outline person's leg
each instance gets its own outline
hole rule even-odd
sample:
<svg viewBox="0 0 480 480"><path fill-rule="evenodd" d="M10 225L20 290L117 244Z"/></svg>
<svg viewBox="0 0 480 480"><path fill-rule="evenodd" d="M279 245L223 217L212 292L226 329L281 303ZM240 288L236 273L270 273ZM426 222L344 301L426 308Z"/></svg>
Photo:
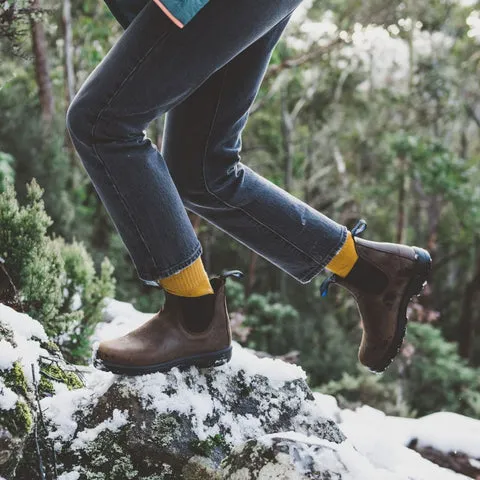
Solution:
<svg viewBox="0 0 480 480"><path fill-rule="evenodd" d="M145 135L145 129L151 121L182 102L213 74L268 31L296 8L301 0L271 0L263 2L244 0L226 3L222 0L211 0L183 30L176 27L154 2L147 3L117 42L80 88L67 113L67 127L80 157L132 258L140 278L147 284L158 285L157 280L177 273L195 261L201 254L202 250L162 155Z"/></svg>
<svg viewBox="0 0 480 480"><path fill-rule="evenodd" d="M264 36L246 49L213 75L190 96L166 114L162 152L186 208L204 218L303 283L307 283L324 268L340 249L346 238L348 230L264 178L240 161L241 135L248 118L248 113L260 87L272 53L289 20L289 15Z"/></svg>
<svg viewBox="0 0 480 480"><path fill-rule="evenodd" d="M341 227L261 177L240 161L241 134L270 58L270 53L289 19L285 18L267 35L260 39L229 62L183 102L167 112L162 152L186 207L208 220L301 281L308 281L324 266L335 273L322 286L322 295L326 294L328 285L334 281L354 294L362 319L364 333L359 350L359 360L373 371L383 371L397 353L405 333L407 304L413 295L418 294L428 275L431 261L428 252L415 247L369 241L358 238L364 225L360 222L344 239L345 227ZM334 255L341 245L340 253Z"/></svg>
<svg viewBox="0 0 480 480"><path fill-rule="evenodd" d="M195 323L192 327L201 329L209 320L211 316L212 298L205 298L205 296L210 295L214 293L200 256L195 261L179 272L163 279L159 280L161 287L167 292L185 297L197 297L198 311L204 313L204 315L197 316ZM120 25L121 25L125 31L135 18L150 0L105 0L106 4ZM210 308L201 308L202 306Z"/></svg>

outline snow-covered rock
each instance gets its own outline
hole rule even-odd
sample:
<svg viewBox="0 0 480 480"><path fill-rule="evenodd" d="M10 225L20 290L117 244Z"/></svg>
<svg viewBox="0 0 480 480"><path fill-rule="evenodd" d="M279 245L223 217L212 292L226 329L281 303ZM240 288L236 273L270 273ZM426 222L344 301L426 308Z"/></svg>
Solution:
<svg viewBox="0 0 480 480"><path fill-rule="evenodd" d="M102 372L95 372L86 377L87 387L79 390L59 392L56 396L43 399L41 403L56 452L57 462L62 465L61 473L77 471L82 479L92 478L110 480L129 478L148 479L155 475L165 479L210 479L221 472L220 464L233 447L251 439L278 432L293 431L327 440L332 443L341 443L345 438L333 421L317 416L314 399L305 380L305 372L298 367L271 359L259 359L235 343L232 362L217 368L200 370L194 367L184 371L175 368L167 373L157 373L134 377L119 376ZM33 472L27 468L19 472L27 478L33 478Z"/></svg>
<svg viewBox="0 0 480 480"><path fill-rule="evenodd" d="M36 397L34 391L37 386L39 398L53 394L57 387L66 389L82 385L75 373L69 372L57 348L48 338L41 324L24 313L20 313L5 305L0 303L0 475L10 479L13 475L20 459L28 436L31 432L36 418L35 405Z"/></svg>
<svg viewBox="0 0 480 480"><path fill-rule="evenodd" d="M445 432L434 428L435 419L395 419L368 407L355 411L341 410L333 397L311 392L306 382L306 374L300 367L270 358L261 358L234 342L232 361L218 368L177 370L134 377L120 376L82 366L84 387L71 389L65 384L54 382L54 393L39 400L47 428L44 444L52 448L44 451L43 460L45 464L55 457L58 478L62 480L181 480L274 480L305 480L314 478L346 480L456 480L468 478L435 465L407 447L412 438L441 447L441 436L446 437ZM36 322L24 315L19 326L17 314L6 307L0 311L0 327L8 323L9 335L0 336L11 345L0 352L0 367L23 358L8 339L14 337L21 343L28 337L34 343L24 356L27 362L38 361L45 341ZM150 318L125 303L110 300L105 310L105 323L98 326L92 338L98 341L125 333ZM0 435L0 474L8 480L39 479L35 437L32 432L25 442L24 455L14 475L1 469L4 452L3 445L11 440L9 431L4 429ZM445 449L469 446L477 432L477 421L437 414L443 429L448 424L453 436L443 445ZM13 403L13 396L1 393L4 407ZM455 418L457 435L446 418ZM473 461L478 451L471 450Z"/></svg>

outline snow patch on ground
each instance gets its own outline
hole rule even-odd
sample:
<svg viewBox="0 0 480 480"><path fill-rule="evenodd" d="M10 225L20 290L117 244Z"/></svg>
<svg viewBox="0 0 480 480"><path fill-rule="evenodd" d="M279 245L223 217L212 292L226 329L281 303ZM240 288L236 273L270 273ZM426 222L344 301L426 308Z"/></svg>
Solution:
<svg viewBox="0 0 480 480"><path fill-rule="evenodd" d="M417 419L386 416L385 413L368 406L362 406L353 411L334 408L336 401L333 397L315 392L314 396L319 408L337 419L340 428L355 448L375 466L399 474L402 478L416 480L456 480L469 478L433 464L414 451L407 447L412 440L417 439L420 446L429 446L447 453L451 451L460 451L475 458L480 458L480 421L452 413L440 412Z"/></svg>
<svg viewBox="0 0 480 480"><path fill-rule="evenodd" d="M361 455L350 441L345 441L339 444L312 436L307 436L297 432L282 432L282 433L266 435L259 440L267 446L269 446L273 440L290 440L296 442L290 446L290 457L295 459L296 468L299 473L306 473L312 470L311 461L313 458L315 466L313 470L323 471L326 470L342 474L342 480L405 480L405 478L389 471L385 469L376 468L370 463L368 459ZM339 465L343 466L342 471L339 473ZM298 444L302 446L298 450ZM324 447L319 450L318 447Z"/></svg>

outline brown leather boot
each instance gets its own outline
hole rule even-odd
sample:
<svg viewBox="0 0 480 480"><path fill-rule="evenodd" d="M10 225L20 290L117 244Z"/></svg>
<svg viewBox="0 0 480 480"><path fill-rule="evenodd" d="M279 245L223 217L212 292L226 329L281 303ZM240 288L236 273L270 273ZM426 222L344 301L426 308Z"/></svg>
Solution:
<svg viewBox="0 0 480 480"><path fill-rule="evenodd" d="M431 257L427 251L419 247L369 241L355 237L366 229L366 223L361 219L352 231L356 249L359 258L349 274L344 278L334 274L322 283L322 296L325 296L331 283L337 284L347 289L355 298L362 323L363 333L358 355L360 362L376 373L383 372L396 356L402 344L405 335L407 322L407 307L412 297L419 294L428 279L431 267Z"/></svg>
<svg viewBox="0 0 480 480"><path fill-rule="evenodd" d="M225 293L225 283L228 276L243 276L242 272L235 270L210 278L210 282L214 291L213 315L207 328L200 332L194 332L188 329L184 316L185 309L181 304L182 298L165 292L165 303L161 310L143 325L121 337L101 342L94 354L94 366L99 369L127 375L138 375L155 372L164 372L176 367L196 366L202 368L222 365L230 360L232 351L230 321L227 309Z"/></svg>

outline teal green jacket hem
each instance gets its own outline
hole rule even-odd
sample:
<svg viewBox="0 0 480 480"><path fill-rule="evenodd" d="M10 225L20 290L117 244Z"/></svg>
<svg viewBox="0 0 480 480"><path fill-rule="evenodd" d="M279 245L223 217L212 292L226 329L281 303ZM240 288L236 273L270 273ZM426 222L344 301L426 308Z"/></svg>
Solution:
<svg viewBox="0 0 480 480"><path fill-rule="evenodd" d="M154 0L164 12L178 27L182 28L191 21L200 10L207 4L209 0Z"/></svg>

